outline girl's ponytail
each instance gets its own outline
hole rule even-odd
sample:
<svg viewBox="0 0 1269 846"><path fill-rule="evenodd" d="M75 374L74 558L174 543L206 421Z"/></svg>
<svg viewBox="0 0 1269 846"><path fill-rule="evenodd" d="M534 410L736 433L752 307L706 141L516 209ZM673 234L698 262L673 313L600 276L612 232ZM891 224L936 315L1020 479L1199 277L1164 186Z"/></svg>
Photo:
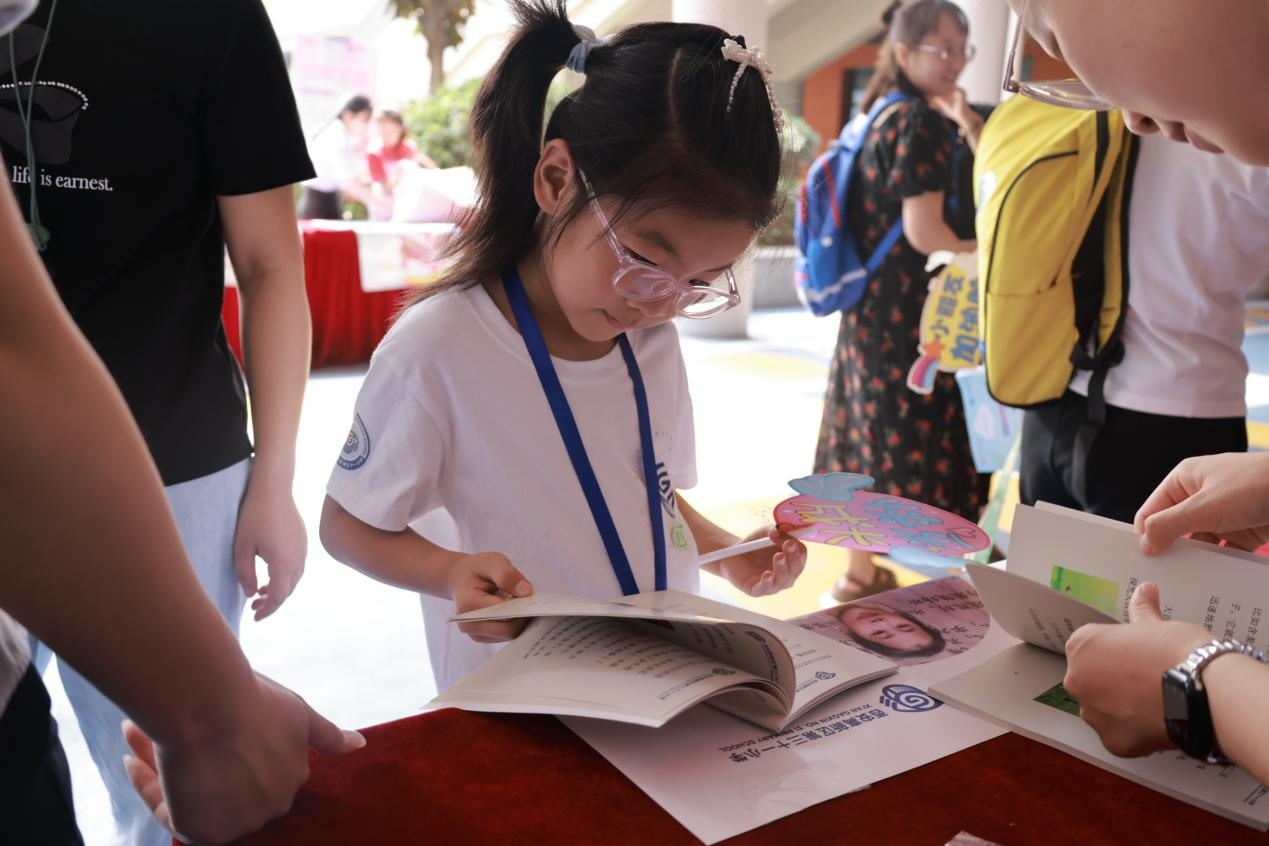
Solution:
<svg viewBox="0 0 1269 846"><path fill-rule="evenodd" d="M470 129L478 179L479 203L465 222L453 249L460 261L447 276L453 278L480 279L497 274L531 249L538 209L533 190L533 175L541 149L546 100L550 85L580 38L567 19L563 0L512 0L510 5L519 26L504 53L482 83L472 109Z"/></svg>

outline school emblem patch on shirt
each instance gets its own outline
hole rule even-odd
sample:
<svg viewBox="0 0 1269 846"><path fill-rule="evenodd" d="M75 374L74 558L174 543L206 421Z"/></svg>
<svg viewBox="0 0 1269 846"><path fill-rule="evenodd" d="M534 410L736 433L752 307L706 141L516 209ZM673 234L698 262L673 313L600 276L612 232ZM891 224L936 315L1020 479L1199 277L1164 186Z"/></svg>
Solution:
<svg viewBox="0 0 1269 846"><path fill-rule="evenodd" d="M352 426L337 461L338 466L346 470L356 470L365 464L369 457L371 448L371 441L365 426L359 414L355 414Z"/></svg>

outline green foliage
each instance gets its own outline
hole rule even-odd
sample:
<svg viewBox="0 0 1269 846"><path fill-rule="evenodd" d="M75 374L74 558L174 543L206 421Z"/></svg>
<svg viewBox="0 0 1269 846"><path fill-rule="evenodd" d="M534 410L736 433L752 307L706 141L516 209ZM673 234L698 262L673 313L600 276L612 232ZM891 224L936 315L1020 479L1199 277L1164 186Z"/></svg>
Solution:
<svg viewBox="0 0 1269 846"><path fill-rule="evenodd" d="M403 115L408 130L421 149L443 168L471 164L472 155L468 129L471 108L481 81L476 78L456 87L443 87L425 99L412 101L404 106Z"/></svg>
<svg viewBox="0 0 1269 846"><path fill-rule="evenodd" d="M474 0L388 0L387 7L397 18L415 18L420 33L427 37L432 30L430 17L435 14L442 17L441 29L444 35L444 47L454 47L461 43L463 36L463 27L474 12Z"/></svg>
<svg viewBox="0 0 1269 846"><path fill-rule="evenodd" d="M799 187L806 170L816 157L822 139L802 117L786 115L786 128L783 139L781 177L777 189L783 200L783 209L778 218L769 226L760 239L760 244L764 246L785 246L794 244L793 231L796 207L799 197Z"/></svg>

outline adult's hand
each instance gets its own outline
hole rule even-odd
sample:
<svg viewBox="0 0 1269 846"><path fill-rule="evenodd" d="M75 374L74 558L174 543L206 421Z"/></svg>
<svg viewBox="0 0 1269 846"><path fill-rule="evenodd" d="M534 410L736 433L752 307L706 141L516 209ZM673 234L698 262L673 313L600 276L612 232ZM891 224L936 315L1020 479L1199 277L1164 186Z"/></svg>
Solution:
<svg viewBox="0 0 1269 846"><path fill-rule="evenodd" d="M1164 722L1161 681L1165 670L1182 662L1195 648L1211 641L1213 636L1200 625L1163 620L1159 607L1159 591L1153 583L1145 582L1137 588L1129 604L1129 624L1088 624L1076 630L1066 643L1068 666L1063 684L1070 696L1080 703L1080 716L1095 729L1107 750L1119 756L1135 757L1172 746Z"/></svg>
<svg viewBox="0 0 1269 846"><path fill-rule="evenodd" d="M310 748L324 754L343 754L366 745L360 733L340 729L307 705L299 696L258 673L252 694L236 708L229 724L182 743L158 746L130 719L123 723L123 733L135 756L124 759L130 781L158 821L183 841L204 844L224 844L258 829L289 812L295 795L309 775L308 756Z"/></svg>
<svg viewBox="0 0 1269 846"><path fill-rule="evenodd" d="M1134 527L1141 535L1140 547L1147 555L1162 551L1180 536L1191 533L1202 539L1221 540L1245 550L1254 550L1269 542L1269 453L1228 453L1186 459L1175 468L1151 495L1136 514Z"/></svg>

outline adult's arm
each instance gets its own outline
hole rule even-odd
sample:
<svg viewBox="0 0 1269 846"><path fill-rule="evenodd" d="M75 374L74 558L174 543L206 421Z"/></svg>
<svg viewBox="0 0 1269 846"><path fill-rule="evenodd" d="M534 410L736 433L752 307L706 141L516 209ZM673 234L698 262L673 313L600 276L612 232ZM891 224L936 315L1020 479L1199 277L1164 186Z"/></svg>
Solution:
<svg viewBox="0 0 1269 846"><path fill-rule="evenodd" d="M972 252L976 247L976 241L960 239L944 220L943 211L945 194L940 190L904 198L902 205L902 217L904 234L908 241L917 251L926 255L942 250L958 253Z"/></svg>
<svg viewBox="0 0 1269 846"><path fill-rule="evenodd" d="M255 460L239 515L234 546L235 571L247 596L256 595L253 605L257 621L272 614L289 596L302 576L307 548L307 533L292 496L296 442L301 406L309 372L311 328L292 187L288 185L254 194L218 197L226 242L239 286L244 360L252 414ZM258 554L270 571L266 586L257 585L254 561Z"/></svg>
<svg viewBox="0 0 1269 846"><path fill-rule="evenodd" d="M141 747L142 767L130 766L160 820L192 839L223 843L284 813L307 774L307 746L335 752L358 743L310 710L298 697L256 676L190 568L150 456L117 388L62 306L28 238L7 179L0 174L0 379L6 412L0 416L0 440L15 446L5 460L0 491L0 543L6 561L0 569L0 605L113 699L154 743L134 731L134 748Z"/></svg>
<svg viewBox="0 0 1269 846"><path fill-rule="evenodd" d="M1167 669L1183 662L1195 648L1213 640L1212 634L1199 625L1162 619L1157 586L1147 582L1138 587L1129 605L1129 624L1086 625L1077 630L1067 642L1068 669L1063 685L1080 704L1081 716L1095 729L1108 751L1121 756L1137 756L1172 747L1164 721L1161 678ZM1222 753L1263 782L1269 779L1269 724L1263 720L1260 705L1269 694L1269 667L1247 656L1232 654L1216 658L1202 671L1218 745Z"/></svg>

